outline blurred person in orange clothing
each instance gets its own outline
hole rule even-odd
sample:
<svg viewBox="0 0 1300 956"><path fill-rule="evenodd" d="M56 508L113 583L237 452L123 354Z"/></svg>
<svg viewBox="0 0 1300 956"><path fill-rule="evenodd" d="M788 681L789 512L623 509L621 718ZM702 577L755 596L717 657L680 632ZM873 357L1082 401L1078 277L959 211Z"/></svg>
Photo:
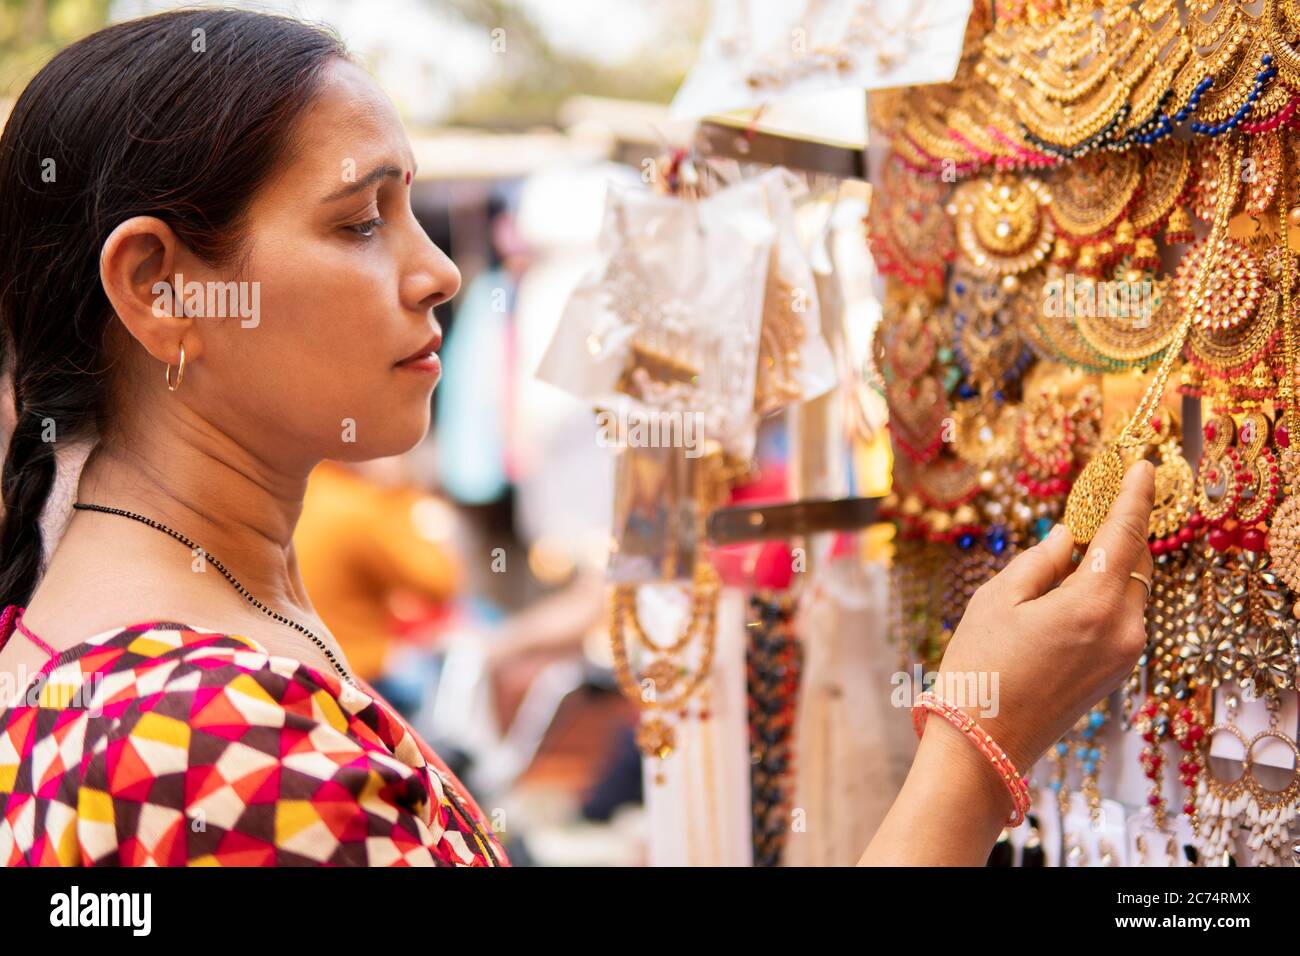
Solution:
<svg viewBox="0 0 1300 956"><path fill-rule="evenodd" d="M440 621L463 584L463 568L455 548L455 513L448 504L409 480L400 456L358 463L322 462L312 471L293 540L305 586L319 614L341 645L355 673L404 713L419 706L403 684L388 680L395 645L404 640L424 643L438 634Z"/></svg>

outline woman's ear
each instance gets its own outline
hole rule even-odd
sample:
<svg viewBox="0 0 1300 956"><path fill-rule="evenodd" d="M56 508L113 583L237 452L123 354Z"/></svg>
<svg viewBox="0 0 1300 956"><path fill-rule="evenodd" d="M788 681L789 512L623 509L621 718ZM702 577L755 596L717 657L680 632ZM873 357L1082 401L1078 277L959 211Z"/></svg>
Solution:
<svg viewBox="0 0 1300 956"><path fill-rule="evenodd" d="M175 290L175 268L182 245L168 224L155 217L138 215L119 224L108 237L101 250L100 277L107 297L115 313L132 336L155 358L164 363L178 364L181 344L185 346L187 363L201 353L201 343L192 318L187 317L182 306L183 290Z"/></svg>

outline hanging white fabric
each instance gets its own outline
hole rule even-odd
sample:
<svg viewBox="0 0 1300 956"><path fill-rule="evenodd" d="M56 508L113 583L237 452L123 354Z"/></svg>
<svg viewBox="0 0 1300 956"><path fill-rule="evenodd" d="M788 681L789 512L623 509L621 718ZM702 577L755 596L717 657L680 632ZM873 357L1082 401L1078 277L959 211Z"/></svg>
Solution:
<svg viewBox="0 0 1300 956"><path fill-rule="evenodd" d="M714 0L712 16L697 61L673 100L672 115L681 120L757 106L811 93L842 88L874 89L948 82L955 76L972 3L966 0Z"/></svg>

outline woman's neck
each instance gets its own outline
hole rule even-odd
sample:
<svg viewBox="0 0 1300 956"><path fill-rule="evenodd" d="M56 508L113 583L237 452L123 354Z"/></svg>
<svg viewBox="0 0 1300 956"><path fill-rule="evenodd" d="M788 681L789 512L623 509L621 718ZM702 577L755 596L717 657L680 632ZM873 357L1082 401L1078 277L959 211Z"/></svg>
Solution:
<svg viewBox="0 0 1300 956"><path fill-rule="evenodd" d="M292 539L313 461L273 462L265 448L252 453L192 412L177 407L148 424L99 441L83 465L74 500L136 513L180 533L205 551L202 555L144 523L123 516L75 509L24 615L25 624L60 651L112 628L165 619L200 628L246 634L275 655L305 661L327 673L335 669L327 654L296 627L272 620L247 600L204 557L218 559L249 593L269 609L308 629L342 662L347 657L311 605L298 566Z"/></svg>
<svg viewBox="0 0 1300 956"><path fill-rule="evenodd" d="M164 449L154 440L102 441L88 457L78 485L77 501L126 510L152 519L180 533L222 563L256 598L291 617L311 611L311 604L302 583L293 547L293 534L301 509L310 467L288 469L261 461L222 435L197 428L185 441L171 440ZM75 512L68 528L82 524L131 521L125 517L80 510ZM185 555L183 546L177 543L178 560L189 566L202 555ZM145 529L160 537L160 531Z"/></svg>

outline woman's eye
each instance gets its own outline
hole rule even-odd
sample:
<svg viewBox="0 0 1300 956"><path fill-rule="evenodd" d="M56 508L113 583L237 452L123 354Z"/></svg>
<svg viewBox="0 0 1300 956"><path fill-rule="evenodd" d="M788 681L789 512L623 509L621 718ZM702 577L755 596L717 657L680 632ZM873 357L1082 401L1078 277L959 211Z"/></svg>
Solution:
<svg viewBox="0 0 1300 956"><path fill-rule="evenodd" d="M379 217L374 218L360 223L349 225L344 228L363 238L372 238L375 230L385 225L385 221Z"/></svg>

